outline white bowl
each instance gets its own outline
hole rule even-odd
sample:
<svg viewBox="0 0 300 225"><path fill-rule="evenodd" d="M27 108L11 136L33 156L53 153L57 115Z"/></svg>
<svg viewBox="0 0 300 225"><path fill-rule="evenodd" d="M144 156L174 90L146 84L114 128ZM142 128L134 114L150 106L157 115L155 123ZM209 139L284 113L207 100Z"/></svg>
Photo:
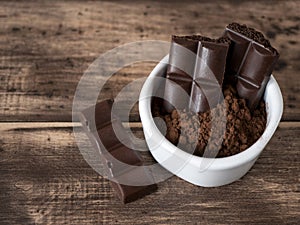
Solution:
<svg viewBox="0 0 300 225"><path fill-rule="evenodd" d="M193 184L206 187L214 187L228 184L237 180L247 173L253 165L273 135L280 121L283 110L283 101L280 89L274 77L272 75L265 90L264 99L266 103L267 119L266 129L260 138L251 146L242 152L232 156L212 159L195 156L188 153L178 148L166 139L158 129L154 122L151 111L151 97L156 89L158 84L153 78L158 77L162 77L166 71L168 56L166 56L153 70L147 79L142 88L139 99L139 111L143 127L145 138L150 151L153 156L159 164L172 173Z"/></svg>

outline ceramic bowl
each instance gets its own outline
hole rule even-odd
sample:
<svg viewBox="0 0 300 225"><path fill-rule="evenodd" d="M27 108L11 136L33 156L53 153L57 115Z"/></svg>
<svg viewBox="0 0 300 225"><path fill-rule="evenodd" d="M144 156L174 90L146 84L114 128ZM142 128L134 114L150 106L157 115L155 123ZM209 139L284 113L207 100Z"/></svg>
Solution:
<svg viewBox="0 0 300 225"><path fill-rule="evenodd" d="M151 153L157 162L167 170L181 178L195 185L206 187L215 187L231 183L237 180L243 176L248 172L260 155L267 144L270 140L279 124L283 110L283 98L278 84L272 75L266 87L264 98L266 103L267 119L266 129L260 138L251 146L242 152L232 156L221 158L210 159L192 155L178 148L165 138L156 125L151 112L151 105L152 97L157 88L158 82L152 78L163 77L166 71L168 56L166 56L153 70L145 82L140 93L139 100L139 111L141 119L146 142Z"/></svg>

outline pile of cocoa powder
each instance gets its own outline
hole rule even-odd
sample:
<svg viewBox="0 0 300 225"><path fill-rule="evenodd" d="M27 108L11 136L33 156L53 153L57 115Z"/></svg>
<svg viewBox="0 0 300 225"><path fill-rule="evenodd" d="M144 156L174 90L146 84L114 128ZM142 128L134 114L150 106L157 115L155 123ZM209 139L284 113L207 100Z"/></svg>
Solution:
<svg viewBox="0 0 300 225"><path fill-rule="evenodd" d="M266 117L265 102L262 100L257 108L251 112L247 106L245 100L238 97L236 90L231 86L227 85L223 91L224 97L224 101L216 107L207 112L196 114L198 113L186 112L185 110L179 111L174 110L169 114L163 111L159 100L153 101L152 111L154 117L158 116L163 118L167 127L166 134L166 138L181 149L198 156L209 157L224 157L233 155L242 152L256 142L265 130L266 124Z"/></svg>

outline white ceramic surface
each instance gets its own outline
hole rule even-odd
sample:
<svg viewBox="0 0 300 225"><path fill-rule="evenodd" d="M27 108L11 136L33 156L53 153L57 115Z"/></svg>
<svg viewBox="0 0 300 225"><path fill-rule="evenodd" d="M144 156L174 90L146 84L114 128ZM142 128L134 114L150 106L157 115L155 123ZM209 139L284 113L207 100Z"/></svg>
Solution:
<svg viewBox="0 0 300 225"><path fill-rule="evenodd" d="M274 77L272 75L267 85L264 97L267 107L267 125L265 130L261 137L250 147L241 153L228 157L211 159L194 156L178 148L166 139L157 128L152 117L151 110L151 98L156 86L155 82L150 78L160 77L165 73L166 67L166 63L161 63L169 60L167 55L154 69L149 76L141 91L139 101L139 110L145 136L147 144L151 153L158 163L171 172L185 180L196 185L207 187L213 187L228 184L237 180L247 173L253 165L273 135L280 121L283 110L283 101L280 89Z"/></svg>

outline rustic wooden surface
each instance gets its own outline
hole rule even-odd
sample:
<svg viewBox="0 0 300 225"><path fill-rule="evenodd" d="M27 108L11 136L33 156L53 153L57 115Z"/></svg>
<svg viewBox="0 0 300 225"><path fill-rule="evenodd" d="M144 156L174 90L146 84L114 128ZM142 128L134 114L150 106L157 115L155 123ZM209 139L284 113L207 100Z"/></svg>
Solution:
<svg viewBox="0 0 300 225"><path fill-rule="evenodd" d="M80 1L7 1L0 1L0 161L0 224L212 224L297 224L300 220L299 170L300 166L300 81L299 76L300 44L300 1L255 1L251 2L237 1L204 1L183 3L170 1L163 2L137 1L133 2L117 1L112 2ZM201 33L211 36L218 36L222 33L224 26L233 21L245 23L262 31L268 36L281 55L280 60L274 74L282 90L285 105L283 118L277 131L257 162L247 175L233 184L217 188L204 188L193 186L175 176L160 184L157 192L138 201L122 206L115 198L107 181L97 174L85 161L79 151L73 136L71 112L74 93L78 82L86 69L100 54L125 43L141 40L169 40L171 34L182 34ZM100 94L100 98L112 97L126 84L140 77L147 76L153 67L154 63L141 63L123 68L108 83L106 89ZM137 136L143 136L139 123L131 123ZM131 121L139 122L138 112L136 106L131 113Z"/></svg>

